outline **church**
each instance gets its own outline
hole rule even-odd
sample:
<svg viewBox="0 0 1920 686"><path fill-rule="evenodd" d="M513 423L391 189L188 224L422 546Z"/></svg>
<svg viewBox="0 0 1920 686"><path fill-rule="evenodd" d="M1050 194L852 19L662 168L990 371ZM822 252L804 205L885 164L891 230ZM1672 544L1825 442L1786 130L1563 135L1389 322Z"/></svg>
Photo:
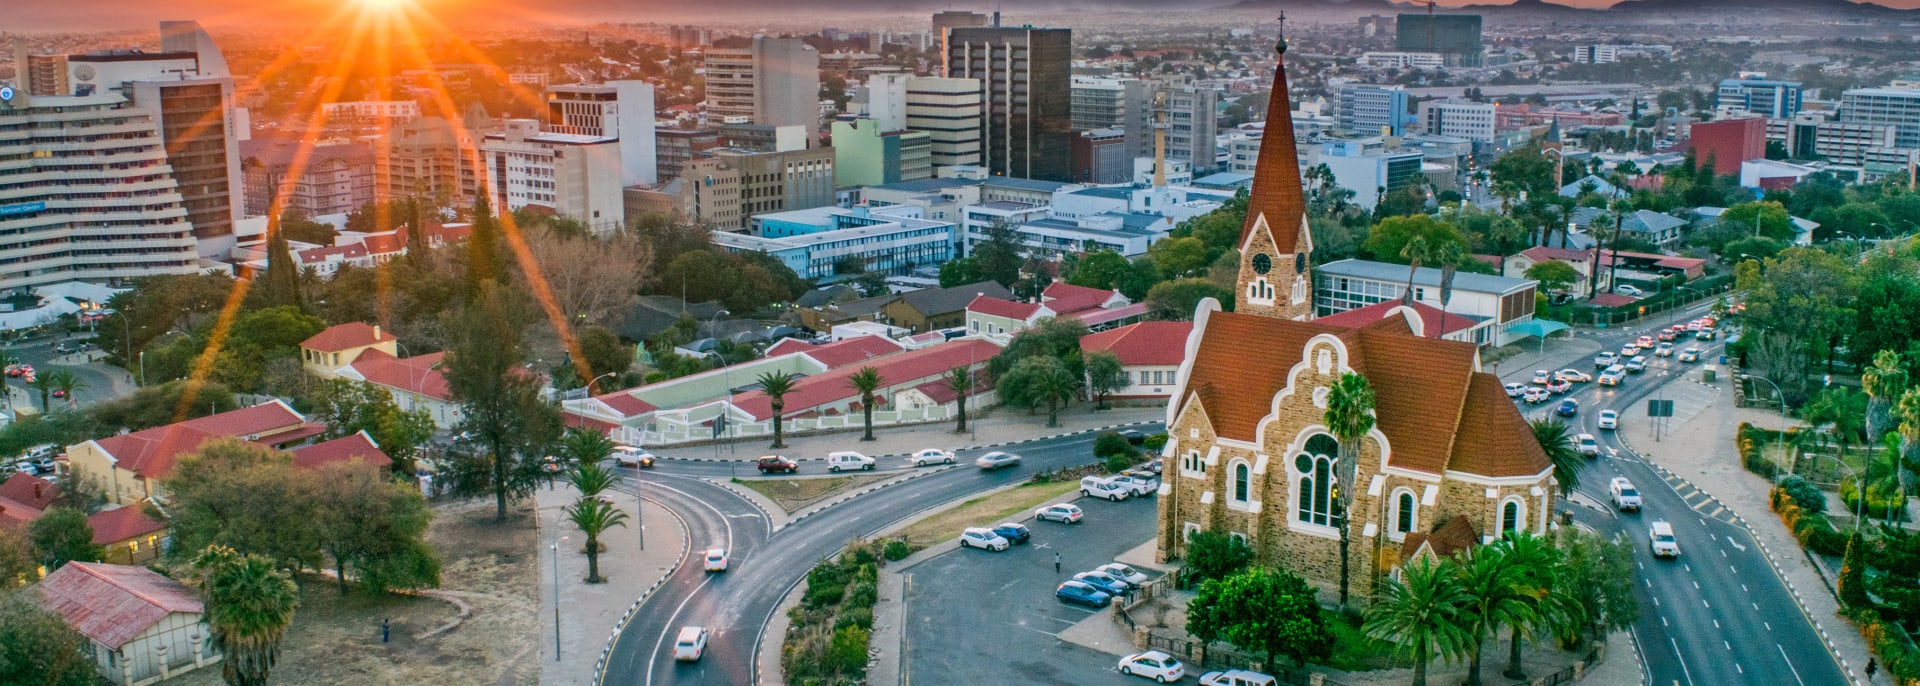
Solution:
<svg viewBox="0 0 1920 686"><path fill-rule="evenodd" d="M1557 493L1552 464L1495 375L1482 371L1477 346L1440 338L1416 308L1382 303L1375 317L1342 317L1339 324L1313 321L1311 240L1283 63L1277 69L1240 248L1235 312L1208 298L1198 306L1166 417L1168 432L1157 522L1157 557L1163 561L1180 558L1190 531L1219 531L1247 541L1260 565L1282 567L1336 593L1340 577L1340 497L1350 498L1349 590L1361 599L1404 561L1493 541L1507 530L1547 531ZM1323 421L1330 386L1347 371L1366 377L1376 395L1375 426L1364 438L1352 488L1336 484L1340 445Z"/></svg>

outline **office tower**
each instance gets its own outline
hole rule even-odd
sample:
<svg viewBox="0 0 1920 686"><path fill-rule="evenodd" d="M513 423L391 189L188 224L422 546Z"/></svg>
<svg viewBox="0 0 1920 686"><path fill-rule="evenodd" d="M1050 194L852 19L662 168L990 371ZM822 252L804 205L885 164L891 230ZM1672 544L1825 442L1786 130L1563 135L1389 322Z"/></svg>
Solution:
<svg viewBox="0 0 1920 686"><path fill-rule="evenodd" d="M1130 151L1129 138L1126 132L1116 129L1095 129L1084 131L1076 131L1072 143L1072 181L1079 183L1110 184L1126 183L1132 169L1133 156Z"/></svg>
<svg viewBox="0 0 1920 686"><path fill-rule="evenodd" d="M277 201L282 212L296 211L309 217L350 213L375 200L378 177L373 149L362 143L315 145L302 142L297 136L277 135L250 139L240 144L245 194L244 217L266 216ZM296 178L291 172L296 159L303 159L301 172Z"/></svg>
<svg viewBox="0 0 1920 686"><path fill-rule="evenodd" d="M984 131L984 97L982 80L969 78L916 77L908 80L906 96L906 129L929 133L931 146L931 164L936 169L964 165L980 165Z"/></svg>
<svg viewBox="0 0 1920 686"><path fill-rule="evenodd" d="M835 153L835 183L842 187L861 187L928 178L932 177L931 158L931 141L928 133L897 129L888 130L875 120L856 119L848 121L834 121L831 126L832 149Z"/></svg>
<svg viewBox="0 0 1920 686"><path fill-rule="evenodd" d="M1573 57L1575 63L1594 64L1617 63L1619 56L1619 51L1616 46L1601 44L1575 46Z"/></svg>
<svg viewBox="0 0 1920 686"><path fill-rule="evenodd" d="M1071 135L1070 100L1071 29L971 27L950 29L945 61L946 76L953 78L977 78L983 82L985 108L982 165L991 174L1039 180L1060 181L1068 180Z"/></svg>
<svg viewBox="0 0 1920 686"><path fill-rule="evenodd" d="M1844 91L1841 100L1839 121L1847 123L1891 125L1897 129L1895 145L1900 148L1914 149L1920 147L1920 90L1881 88L1863 88Z"/></svg>
<svg viewBox="0 0 1920 686"><path fill-rule="evenodd" d="M482 161L487 174L486 190L495 211L503 213L531 206L545 207L559 215L583 222L592 231L601 235L621 228L625 223L618 141L614 138L544 132L536 119L510 119L502 132L489 134L481 145Z"/></svg>
<svg viewBox="0 0 1920 686"><path fill-rule="evenodd" d="M1698 164L1705 165L1708 160L1713 160L1715 174L1738 174L1744 161L1765 158L1767 120L1760 118L1746 118L1692 124L1689 140L1689 148Z"/></svg>
<svg viewBox="0 0 1920 686"><path fill-rule="evenodd" d="M907 129L909 84L916 78L908 74L875 74L869 77L860 96L864 100L865 116L879 124L882 130L889 131Z"/></svg>
<svg viewBox="0 0 1920 686"><path fill-rule="evenodd" d="M1077 76L1072 79L1071 104L1071 126L1074 131L1116 129L1124 132L1128 154L1133 157L1145 157L1153 155L1153 141L1150 132L1153 120L1154 84L1140 79L1118 79Z"/></svg>
<svg viewBox="0 0 1920 686"><path fill-rule="evenodd" d="M1333 172L1336 185L1353 192L1354 202L1367 211L1373 210L1384 195L1410 186L1422 179L1423 154L1417 150L1388 151L1367 146L1366 141L1341 141L1325 144L1312 152L1310 163L1316 165L1324 164Z"/></svg>
<svg viewBox="0 0 1920 686"><path fill-rule="evenodd" d="M1419 110L1422 127L1427 134L1457 137L1480 143L1493 143L1495 133L1496 105L1492 103L1475 103L1466 101L1449 100L1421 102Z"/></svg>
<svg viewBox="0 0 1920 686"><path fill-rule="evenodd" d="M984 27L989 25L989 17L983 14L966 11L944 11L932 15L932 29L931 36L944 54L947 49L947 39L948 31L953 28Z"/></svg>
<svg viewBox="0 0 1920 686"><path fill-rule="evenodd" d="M1802 102L1801 84L1797 82L1754 79L1728 79L1720 82L1716 102L1716 109L1724 114L1734 111L1741 111L1768 118L1791 119L1799 112Z"/></svg>
<svg viewBox="0 0 1920 686"><path fill-rule="evenodd" d="M16 62L19 66L19 73L25 80L24 90L28 95L45 96L67 95L71 93L67 55L26 55L24 41L20 41L15 43L17 51Z"/></svg>
<svg viewBox="0 0 1920 686"><path fill-rule="evenodd" d="M654 91L652 85L642 81L615 81L599 85L580 84L550 87L547 92L548 111L548 131L559 133L614 138L619 141L623 185L648 185L658 182L658 171L655 130Z"/></svg>
<svg viewBox="0 0 1920 686"><path fill-rule="evenodd" d="M195 273L199 269L192 224L175 181L156 114L151 108L132 106L122 93L102 92L84 96L36 96L8 89L11 98L0 105L0 143L0 189L0 251L10 256L0 263L0 290L9 291L79 280L115 283L142 276Z"/></svg>
<svg viewBox="0 0 1920 686"><path fill-rule="evenodd" d="M481 187L484 172L479 168L478 147L475 141L480 122L470 118L461 123L473 128L464 128L441 117L425 117L398 124L374 141L376 186L380 199L419 197L437 203L455 207L470 207Z"/></svg>
<svg viewBox="0 0 1920 686"><path fill-rule="evenodd" d="M1408 95L1402 86L1383 86L1360 84L1345 84L1337 90L1336 124L1340 130L1368 136L1377 135L1403 136L1408 118Z"/></svg>
<svg viewBox="0 0 1920 686"><path fill-rule="evenodd" d="M1217 92L1209 88L1187 85L1164 87L1168 118L1167 159L1187 162L1196 173L1211 170L1217 165Z"/></svg>
<svg viewBox="0 0 1920 686"><path fill-rule="evenodd" d="M750 47L739 49L711 49L705 53L707 110L710 117L722 123L738 118L741 122L775 126L802 125L813 131L819 124L819 54L799 38L773 38L755 36Z"/></svg>
<svg viewBox="0 0 1920 686"><path fill-rule="evenodd" d="M679 177L688 163L702 154L720 146L718 131L710 129L658 129L655 133L657 152L657 183L665 184Z"/></svg>
<svg viewBox="0 0 1920 686"><path fill-rule="evenodd" d="M1446 66L1473 67L1482 66L1482 17L1478 15L1449 14L1441 15L1413 14L1400 14L1397 19L1396 38L1396 50L1404 52L1428 52L1444 54Z"/></svg>

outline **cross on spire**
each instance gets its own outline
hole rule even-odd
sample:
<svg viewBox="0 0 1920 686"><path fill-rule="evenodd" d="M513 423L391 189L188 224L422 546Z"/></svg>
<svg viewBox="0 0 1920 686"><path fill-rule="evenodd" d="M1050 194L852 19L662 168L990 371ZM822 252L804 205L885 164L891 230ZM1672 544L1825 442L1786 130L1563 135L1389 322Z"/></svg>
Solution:
<svg viewBox="0 0 1920 686"><path fill-rule="evenodd" d="M1278 18L1279 26L1279 33L1280 37L1276 45L1276 53L1283 54L1287 51L1288 45L1284 36L1284 29L1286 18L1285 12L1281 11Z"/></svg>

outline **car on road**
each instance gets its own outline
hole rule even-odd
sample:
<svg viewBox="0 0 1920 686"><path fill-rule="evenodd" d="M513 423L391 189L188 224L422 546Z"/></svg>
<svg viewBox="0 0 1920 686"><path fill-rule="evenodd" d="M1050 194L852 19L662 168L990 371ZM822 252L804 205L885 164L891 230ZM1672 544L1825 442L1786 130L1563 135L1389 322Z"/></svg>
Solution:
<svg viewBox="0 0 1920 686"><path fill-rule="evenodd" d="M1133 445L1142 445L1148 437L1146 433L1136 429L1121 429L1116 433L1129 441L1128 442Z"/></svg>
<svg viewBox="0 0 1920 686"><path fill-rule="evenodd" d="M1636 355L1623 364L1624 369L1629 373L1637 373L1642 372L1646 369L1647 363L1647 359L1642 355Z"/></svg>
<svg viewBox="0 0 1920 686"><path fill-rule="evenodd" d="M1108 574L1097 572L1082 572L1074 575L1073 579L1091 585L1096 588L1115 596L1123 595L1132 589L1132 585Z"/></svg>
<svg viewBox="0 0 1920 686"><path fill-rule="evenodd" d="M1528 389L1528 385L1517 383L1508 383L1503 386L1507 396L1511 398L1520 396Z"/></svg>
<svg viewBox="0 0 1920 686"><path fill-rule="evenodd" d="M928 448L913 453L909 459L913 467L920 467L932 464L954 464L956 455L951 451L934 448Z"/></svg>
<svg viewBox="0 0 1920 686"><path fill-rule="evenodd" d="M1687 331L1696 332L1705 326L1704 325L1701 319L1695 319L1690 321L1685 327Z"/></svg>
<svg viewBox="0 0 1920 686"><path fill-rule="evenodd" d="M1530 383L1534 385L1544 385L1549 383L1552 379L1551 372L1544 370L1535 370L1531 378Z"/></svg>
<svg viewBox="0 0 1920 686"><path fill-rule="evenodd" d="M1007 539L995 533L992 529L977 527L971 527L964 530L959 539L960 547L965 548L977 548L997 552L1006 550L1012 545Z"/></svg>
<svg viewBox="0 0 1920 686"><path fill-rule="evenodd" d="M1272 676L1247 670L1230 670L1209 672L1201 676L1199 682L1202 686L1276 686L1277 680Z"/></svg>
<svg viewBox="0 0 1920 686"><path fill-rule="evenodd" d="M827 457L828 471L834 473L845 471L870 471L874 469L876 461L872 458L855 451L835 451L829 453Z"/></svg>
<svg viewBox="0 0 1920 686"><path fill-rule="evenodd" d="M1640 353L1640 348L1636 345L1632 343L1627 343L1620 349L1619 354L1622 359L1634 357Z"/></svg>
<svg viewBox="0 0 1920 686"><path fill-rule="evenodd" d="M1714 329L1702 327L1703 328L1695 332L1695 338L1702 341L1714 339L1716 334Z"/></svg>
<svg viewBox="0 0 1920 686"><path fill-rule="evenodd" d="M1598 416L1597 423L1598 428L1605 430L1618 430L1618 425L1619 415L1618 411L1609 409L1601 411Z"/></svg>
<svg viewBox="0 0 1920 686"><path fill-rule="evenodd" d="M53 349L53 351L58 354L69 354L77 352L78 348L68 343L59 343Z"/></svg>
<svg viewBox="0 0 1920 686"><path fill-rule="evenodd" d="M1570 382L1559 380L1555 380L1543 387L1551 393L1556 395L1566 393L1573 389Z"/></svg>
<svg viewBox="0 0 1920 686"><path fill-rule="evenodd" d="M1127 565L1115 562L1102 565L1094 570L1109 574L1121 579L1137 587L1145 583L1149 580L1148 576Z"/></svg>
<svg viewBox="0 0 1920 686"><path fill-rule="evenodd" d="M1611 480L1609 488L1611 499L1615 507L1622 511L1640 511L1642 504L1642 498L1630 480L1625 477L1616 477Z"/></svg>
<svg viewBox="0 0 1920 686"><path fill-rule="evenodd" d="M1021 460L1020 455L999 451L994 451L982 455L975 460L975 465L984 470L993 470L1005 467L1017 466Z"/></svg>
<svg viewBox="0 0 1920 686"><path fill-rule="evenodd" d="M763 474L780 473L796 473L799 465L794 461L784 456L774 455L760 457L756 464L757 470Z"/></svg>
<svg viewBox="0 0 1920 686"><path fill-rule="evenodd" d="M1618 386L1624 379L1627 373L1625 368L1620 365L1614 365L1602 371L1598 378L1597 383L1603 386Z"/></svg>
<svg viewBox="0 0 1920 686"><path fill-rule="evenodd" d="M1615 287L1614 291L1619 294L1624 295L1637 297L1643 295L1645 292L1635 286L1623 284Z"/></svg>
<svg viewBox="0 0 1920 686"><path fill-rule="evenodd" d="M707 629L695 626L688 626L682 628L678 634L671 653L676 661L698 661L702 656L710 635Z"/></svg>
<svg viewBox="0 0 1920 686"><path fill-rule="evenodd" d="M1597 457L1600 452L1600 448L1597 439L1593 434L1582 433L1577 435L1575 442L1576 451L1583 455Z"/></svg>
<svg viewBox="0 0 1920 686"><path fill-rule="evenodd" d="M1589 382L1593 380L1592 374L1569 368L1555 372L1555 378L1562 381L1566 381L1572 383L1580 383Z"/></svg>
<svg viewBox="0 0 1920 686"><path fill-rule="evenodd" d="M1618 355L1610 351L1606 351L1597 354L1593 360L1595 369L1604 369L1616 365L1619 360Z"/></svg>
<svg viewBox="0 0 1920 686"><path fill-rule="evenodd" d="M1108 477L1088 476L1081 479L1079 491L1083 497L1095 497L1117 502L1133 495L1133 490L1130 484L1119 483Z"/></svg>
<svg viewBox="0 0 1920 686"><path fill-rule="evenodd" d="M1054 521L1062 523L1073 524L1081 522L1084 517L1084 513L1078 506L1062 503L1041 508L1035 511L1036 519L1044 521Z"/></svg>
<svg viewBox="0 0 1920 686"><path fill-rule="evenodd" d="M1138 470L1129 470L1129 472L1111 477L1112 482L1129 488L1131 496L1144 496L1153 494L1159 489L1159 484L1157 476L1153 476L1150 472L1134 473Z"/></svg>
<svg viewBox="0 0 1920 686"><path fill-rule="evenodd" d="M1184 677L1184 666L1178 659L1158 650L1124 656L1119 660L1118 669L1121 674L1154 679L1158 683L1178 682Z"/></svg>
<svg viewBox="0 0 1920 686"><path fill-rule="evenodd" d="M1654 353L1656 356L1665 357L1672 357L1674 350L1674 346L1670 343L1663 342L1656 346Z"/></svg>
<svg viewBox="0 0 1920 686"><path fill-rule="evenodd" d="M1522 399L1530 404L1537 404L1551 399L1552 393L1544 388L1534 387L1530 387L1523 392Z"/></svg>
<svg viewBox="0 0 1920 686"><path fill-rule="evenodd" d="M1684 363L1690 363L1699 361L1701 351L1697 348L1689 347L1681 351L1678 356L1678 361Z"/></svg>
<svg viewBox="0 0 1920 686"><path fill-rule="evenodd" d="M1578 402L1572 399L1565 399L1554 410L1555 414L1562 417L1571 417L1576 415L1578 411Z"/></svg>
<svg viewBox="0 0 1920 686"><path fill-rule="evenodd" d="M1657 557L1678 557L1680 553L1680 548L1675 537L1671 524L1665 521L1656 521L1651 524L1649 533L1650 545L1653 555Z"/></svg>
<svg viewBox="0 0 1920 686"><path fill-rule="evenodd" d="M1027 544L1031 537L1031 530L1023 524L1009 522L996 525L991 529L993 533L1005 539L1015 545Z"/></svg>
<svg viewBox="0 0 1920 686"><path fill-rule="evenodd" d="M1659 341L1664 342L1674 341L1677 337L1677 331L1671 328L1661 330L1656 336Z"/></svg>
<svg viewBox="0 0 1920 686"><path fill-rule="evenodd" d="M1638 337L1635 342L1636 347L1642 348L1642 349L1654 347L1655 342L1653 337L1644 335Z"/></svg>
<svg viewBox="0 0 1920 686"><path fill-rule="evenodd" d="M619 445L613 449L612 454L618 466L634 468L650 468L654 466L656 456L641 448L633 446Z"/></svg>
<svg viewBox="0 0 1920 686"><path fill-rule="evenodd" d="M1082 581L1069 580L1062 583L1056 588L1056 598L1063 603L1081 605L1096 609L1104 608L1110 603L1112 595Z"/></svg>
<svg viewBox="0 0 1920 686"><path fill-rule="evenodd" d="M706 549L704 557L704 569L708 572L725 572L729 566L728 552L725 548L717 547Z"/></svg>

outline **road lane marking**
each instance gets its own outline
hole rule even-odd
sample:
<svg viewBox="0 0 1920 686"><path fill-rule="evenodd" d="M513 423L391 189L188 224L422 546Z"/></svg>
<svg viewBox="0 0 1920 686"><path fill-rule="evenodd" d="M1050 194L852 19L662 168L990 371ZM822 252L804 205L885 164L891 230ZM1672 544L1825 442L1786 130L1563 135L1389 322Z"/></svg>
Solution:
<svg viewBox="0 0 1920 686"><path fill-rule="evenodd" d="M1763 620L1763 625L1768 631L1772 631L1770 624L1771 623L1765 622Z"/></svg>
<svg viewBox="0 0 1920 686"><path fill-rule="evenodd" d="M1721 627L1720 623L1715 619L1714 618L1713 622L1716 628L1716 629L1720 629Z"/></svg>
<svg viewBox="0 0 1920 686"><path fill-rule="evenodd" d="M1800 685L1805 686L1805 683L1788 657L1781 645L1777 643L1776 646L1790 670L1793 674Z"/></svg>
<svg viewBox="0 0 1920 686"><path fill-rule="evenodd" d="M1731 649L1730 642L1726 640L1723 640L1723 645L1730 653Z"/></svg>
<svg viewBox="0 0 1920 686"><path fill-rule="evenodd" d="M1670 636L1670 643L1671 643L1677 659L1683 671L1687 683L1691 686L1693 683L1683 655L1677 645L1677 640Z"/></svg>
<svg viewBox="0 0 1920 686"><path fill-rule="evenodd" d="M1664 628L1670 626L1666 617L1664 615L1660 617Z"/></svg>
<svg viewBox="0 0 1920 686"><path fill-rule="evenodd" d="M691 600L716 576L707 574L693 592L688 595L668 618L667 625L672 626L677 618ZM657 640L648 662L646 684L652 684L657 659L668 633L663 631Z"/></svg>
<svg viewBox="0 0 1920 686"><path fill-rule="evenodd" d="M1711 609L1710 601L1709 603L1706 599L1702 599L1703 604L1707 609Z"/></svg>
<svg viewBox="0 0 1920 686"><path fill-rule="evenodd" d="M1656 607L1659 607L1661 604L1659 599L1657 596L1653 596L1652 599Z"/></svg>

